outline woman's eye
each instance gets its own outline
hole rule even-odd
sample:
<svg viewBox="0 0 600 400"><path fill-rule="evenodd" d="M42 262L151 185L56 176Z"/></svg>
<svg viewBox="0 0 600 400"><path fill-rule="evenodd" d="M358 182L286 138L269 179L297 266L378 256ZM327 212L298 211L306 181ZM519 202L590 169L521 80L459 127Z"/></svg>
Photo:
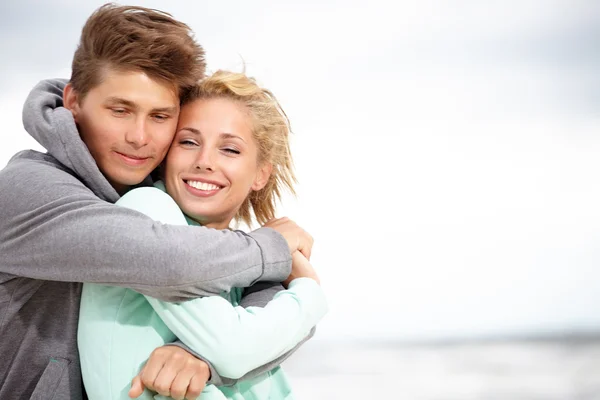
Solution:
<svg viewBox="0 0 600 400"><path fill-rule="evenodd" d="M225 148L224 151L231 154L238 154L239 156L240 152L240 151L236 149L232 148Z"/></svg>
<svg viewBox="0 0 600 400"><path fill-rule="evenodd" d="M188 146L197 146L197 143L191 140L184 139L179 142L181 145Z"/></svg>

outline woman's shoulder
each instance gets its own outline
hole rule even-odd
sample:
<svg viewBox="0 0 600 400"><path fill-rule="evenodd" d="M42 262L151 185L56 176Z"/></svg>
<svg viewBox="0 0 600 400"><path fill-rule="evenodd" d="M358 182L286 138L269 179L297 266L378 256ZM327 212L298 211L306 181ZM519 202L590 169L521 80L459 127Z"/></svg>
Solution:
<svg viewBox="0 0 600 400"><path fill-rule="evenodd" d="M159 222L178 225L187 225L187 222L182 211L172 197L162 190L156 187L140 187L131 190L122 196L116 203L117 205L135 210L142 213Z"/></svg>

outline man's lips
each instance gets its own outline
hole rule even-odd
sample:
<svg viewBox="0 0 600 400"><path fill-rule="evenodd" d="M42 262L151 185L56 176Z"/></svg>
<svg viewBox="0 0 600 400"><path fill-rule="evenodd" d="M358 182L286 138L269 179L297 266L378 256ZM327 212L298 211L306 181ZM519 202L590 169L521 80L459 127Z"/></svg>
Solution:
<svg viewBox="0 0 600 400"><path fill-rule="evenodd" d="M150 157L137 156L118 152L115 153L127 164L133 166L137 166L145 164L150 158Z"/></svg>

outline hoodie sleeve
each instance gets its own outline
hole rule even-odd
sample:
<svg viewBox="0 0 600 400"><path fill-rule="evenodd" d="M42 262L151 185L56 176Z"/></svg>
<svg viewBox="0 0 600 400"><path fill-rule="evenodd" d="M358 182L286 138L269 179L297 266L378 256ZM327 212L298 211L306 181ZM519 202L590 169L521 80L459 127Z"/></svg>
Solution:
<svg viewBox="0 0 600 400"><path fill-rule="evenodd" d="M230 378L220 374L206 357L195 351L180 340L167 344L180 347L207 363L211 373L210 380L206 383L218 386L231 386L240 382L252 379L279 366L309 340L313 337L316 331L315 325L306 336L291 349L274 359L247 372L238 379ZM284 290L283 286L279 283L269 282L259 282L251 287L244 289L243 296L239 306L243 308L254 307L254 308L265 307L274 297L278 293Z"/></svg>
<svg viewBox="0 0 600 400"><path fill-rule="evenodd" d="M235 307L225 299L219 296L206 297L179 304L165 303L147 296L147 299L162 320L179 339L211 364L221 377L237 379L268 363L270 369L260 368L265 372L275 367L271 362L289 351L306 337L312 329L327 312L327 303L323 292L318 283L309 278L298 278L291 282L288 289L276 292L272 300L263 307Z"/></svg>
<svg viewBox="0 0 600 400"><path fill-rule="evenodd" d="M16 156L0 174L0 272L33 279L74 282L88 282L127 287L147 295L167 301L181 301L228 291L233 287L246 287L257 281L280 281L288 277L291 267L291 258L287 244L281 235L269 228L262 228L248 234L237 231L221 231L202 227L169 225L155 221L142 213L101 200L67 170L58 168L50 156L37 153L39 158Z"/></svg>

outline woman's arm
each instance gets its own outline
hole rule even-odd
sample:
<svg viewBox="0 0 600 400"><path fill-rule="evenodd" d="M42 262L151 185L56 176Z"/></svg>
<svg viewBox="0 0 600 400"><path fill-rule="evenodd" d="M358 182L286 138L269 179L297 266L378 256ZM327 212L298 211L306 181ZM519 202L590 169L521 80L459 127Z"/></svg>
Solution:
<svg viewBox="0 0 600 400"><path fill-rule="evenodd" d="M316 281L309 278L298 278L291 282L287 290L282 290L264 307L235 307L224 298L217 296L206 297L178 304L164 302L147 296L147 299L162 320L181 341L210 362L217 372L224 377L238 379L253 370L276 359L291 349L304 339L327 311L327 304L323 291Z"/></svg>
<svg viewBox="0 0 600 400"><path fill-rule="evenodd" d="M196 352L179 340L169 344L182 348L196 357L206 362L210 370L210 378L207 384L211 384L217 386L231 386L241 381L252 379L279 366L288 358L298 350L302 345L313 337L316 331L316 327L313 327L307 336L305 337L290 350L271 361L256 368L248 372L238 379L228 378L219 374L206 358ZM278 292L285 289L280 283L274 282L259 282L251 287L244 288L243 296L239 305L244 308L249 307L265 307L274 297Z"/></svg>
<svg viewBox="0 0 600 400"><path fill-rule="evenodd" d="M324 294L317 282L309 278L295 279L289 286L288 290L269 292L272 300L265 304L265 297L256 292L241 300L247 308L233 306L229 301L219 296L206 297L179 304L167 303L146 295L148 301L166 325L182 342L208 362L221 376L235 379L278 358L302 341L327 311L327 305ZM182 213L171 198L165 193L157 189L145 188L131 191L116 203L121 206L129 208L145 214L155 220L170 224L182 224L186 222Z"/></svg>

